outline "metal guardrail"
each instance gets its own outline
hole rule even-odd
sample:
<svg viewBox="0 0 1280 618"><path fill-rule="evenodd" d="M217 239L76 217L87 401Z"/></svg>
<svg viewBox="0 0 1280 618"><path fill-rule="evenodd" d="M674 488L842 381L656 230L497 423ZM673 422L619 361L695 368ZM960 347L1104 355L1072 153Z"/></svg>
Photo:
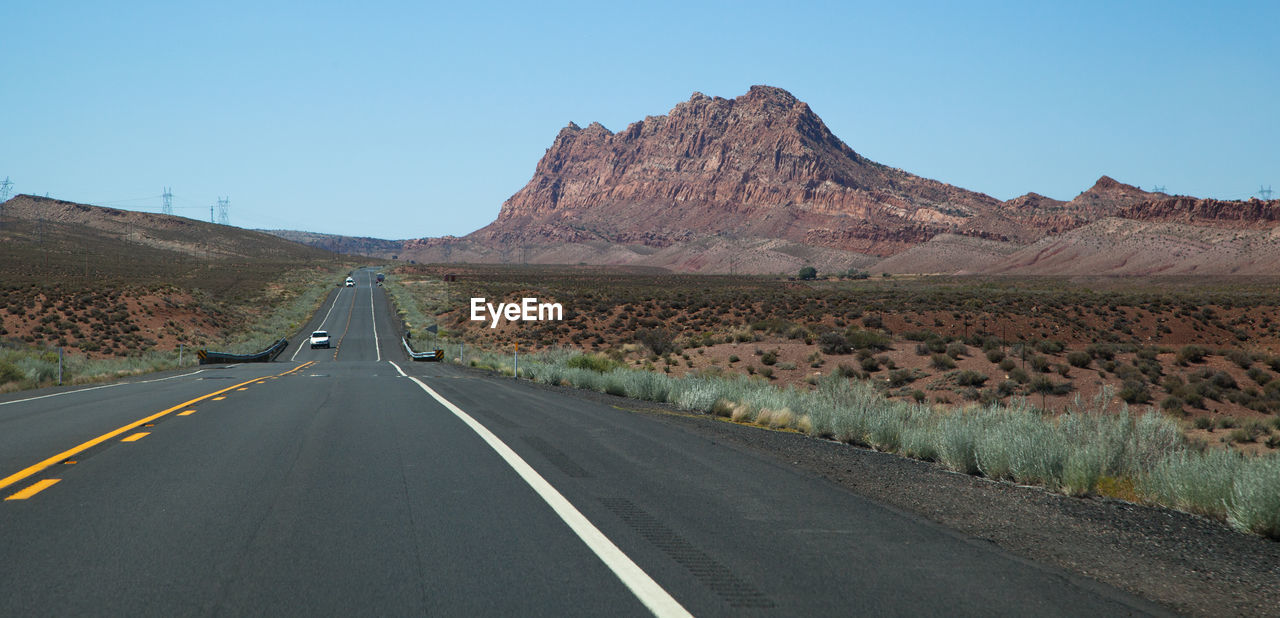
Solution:
<svg viewBox="0 0 1280 618"><path fill-rule="evenodd" d="M429 352L416 352L408 345L407 340L402 338L402 343L408 355L415 361L439 362L443 360L443 350L439 349Z"/></svg>
<svg viewBox="0 0 1280 618"><path fill-rule="evenodd" d="M199 365L250 362L271 362L289 346L288 339L282 338L265 351L252 354L233 354L210 351L203 349L198 351Z"/></svg>

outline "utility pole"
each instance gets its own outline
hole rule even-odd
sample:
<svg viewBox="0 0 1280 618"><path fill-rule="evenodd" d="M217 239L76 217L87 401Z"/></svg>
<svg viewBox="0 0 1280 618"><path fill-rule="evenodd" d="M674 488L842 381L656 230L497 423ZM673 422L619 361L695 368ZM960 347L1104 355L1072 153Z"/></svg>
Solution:
<svg viewBox="0 0 1280 618"><path fill-rule="evenodd" d="M210 207L210 223L213 224L215 223L214 208L213 204Z"/></svg>
<svg viewBox="0 0 1280 618"><path fill-rule="evenodd" d="M1260 186L1258 195L1261 199L1269 201L1273 193L1271 186L1269 185L1264 188Z"/></svg>
<svg viewBox="0 0 1280 618"><path fill-rule="evenodd" d="M220 196L217 201L218 215L218 219L217 223L221 225L228 226L230 225L229 218L229 198L223 197Z"/></svg>
<svg viewBox="0 0 1280 618"><path fill-rule="evenodd" d="M162 196L162 214L169 215L173 215L172 198L171 188L165 187Z"/></svg>

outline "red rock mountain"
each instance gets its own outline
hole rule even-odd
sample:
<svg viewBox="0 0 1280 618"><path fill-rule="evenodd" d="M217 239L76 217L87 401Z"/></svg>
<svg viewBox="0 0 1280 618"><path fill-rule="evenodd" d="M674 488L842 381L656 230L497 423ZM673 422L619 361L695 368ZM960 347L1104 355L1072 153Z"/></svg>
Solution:
<svg viewBox="0 0 1280 618"><path fill-rule="evenodd" d="M584 129L571 123L560 131L527 185L505 202L496 221L467 238L484 243L537 244L603 241L660 248L704 237L771 239L881 256L890 255L947 231L984 236L990 233L967 225L976 216L993 212L1000 203L991 197L918 176L868 160L837 138L808 106L780 88L757 86L734 100L695 94L663 116L650 116L615 134L596 122Z"/></svg>

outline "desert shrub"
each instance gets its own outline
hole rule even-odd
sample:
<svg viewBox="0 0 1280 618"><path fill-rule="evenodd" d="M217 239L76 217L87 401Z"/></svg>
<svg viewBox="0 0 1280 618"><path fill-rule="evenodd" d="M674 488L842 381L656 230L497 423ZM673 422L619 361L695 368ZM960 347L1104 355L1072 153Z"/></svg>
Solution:
<svg viewBox="0 0 1280 618"><path fill-rule="evenodd" d="M1072 366L1079 368L1087 368L1092 362L1093 356L1087 352L1078 350L1068 353L1067 358L1067 362Z"/></svg>
<svg viewBox="0 0 1280 618"><path fill-rule="evenodd" d="M891 370L888 377L888 384L895 388L903 386L918 379L913 371L905 369Z"/></svg>
<svg viewBox="0 0 1280 618"><path fill-rule="evenodd" d="M1213 373L1209 380L1215 386L1222 389L1234 389L1239 387L1231 375L1222 371L1218 371Z"/></svg>
<svg viewBox="0 0 1280 618"><path fill-rule="evenodd" d="M1025 384L1030 381L1028 374L1020 368L1014 368L1008 371L1008 378L1020 384Z"/></svg>
<svg viewBox="0 0 1280 618"><path fill-rule="evenodd" d="M618 362L603 355L599 354L579 354L568 359L565 363L566 367L577 369L584 369L600 373L608 372L621 366Z"/></svg>
<svg viewBox="0 0 1280 618"><path fill-rule="evenodd" d="M1124 380L1122 387L1116 395L1122 400L1130 404L1144 404L1151 401L1151 395L1145 383L1135 380Z"/></svg>
<svg viewBox="0 0 1280 618"><path fill-rule="evenodd" d="M1113 360L1115 355L1115 349L1111 344L1091 344L1086 348L1086 352L1090 354L1094 359L1105 360Z"/></svg>
<svg viewBox="0 0 1280 618"><path fill-rule="evenodd" d="M778 359L775 351L770 350L765 352L761 355L761 363L767 366L771 366L776 364Z"/></svg>
<svg viewBox="0 0 1280 618"><path fill-rule="evenodd" d="M1226 513L1228 522L1237 529L1262 535L1274 539L1280 539L1280 457L1273 454L1269 456L1252 458L1243 465L1232 480L1230 497L1227 503Z"/></svg>
<svg viewBox="0 0 1280 618"><path fill-rule="evenodd" d="M1232 349L1227 351L1224 355L1228 360L1234 363L1242 369L1249 369L1253 364L1253 359L1251 355L1239 349Z"/></svg>
<svg viewBox="0 0 1280 618"><path fill-rule="evenodd" d="M881 351L890 349L891 345L891 338L881 333L863 330L854 330L846 334L849 343L853 348L861 350L876 350Z"/></svg>
<svg viewBox="0 0 1280 618"><path fill-rule="evenodd" d="M955 361L950 357L944 354L933 354L931 358L931 366L936 369L943 370L947 370L954 369L956 366Z"/></svg>
<svg viewBox="0 0 1280 618"><path fill-rule="evenodd" d="M1183 406L1186 404L1181 399L1175 396L1170 396L1161 401L1160 408L1168 413L1180 414L1184 413Z"/></svg>
<svg viewBox="0 0 1280 618"><path fill-rule="evenodd" d="M1191 363L1198 363L1202 362L1208 354L1208 350L1201 346L1190 344L1182 347L1177 354L1177 364L1184 365Z"/></svg>
<svg viewBox="0 0 1280 618"><path fill-rule="evenodd" d="M1006 358L999 362L998 366L1005 371L1010 371L1014 369L1017 365L1016 361L1010 358Z"/></svg>
<svg viewBox="0 0 1280 618"><path fill-rule="evenodd" d="M1034 370L1041 373L1045 373L1049 371L1050 363L1046 357L1037 355L1033 355L1028 359L1028 363L1031 367Z"/></svg>
<svg viewBox="0 0 1280 618"><path fill-rule="evenodd" d="M25 376L14 364L8 361L0 360L0 384L11 382L17 382L23 380Z"/></svg>
<svg viewBox="0 0 1280 618"><path fill-rule="evenodd" d="M956 375L956 383L961 386L970 386L974 387L981 386L988 380L987 376L979 372L971 370L963 370Z"/></svg>
<svg viewBox="0 0 1280 618"><path fill-rule="evenodd" d="M647 347L655 354L663 356L676 351L674 344L674 334L670 331L664 328L645 328L637 331L635 335L635 341Z"/></svg>
<svg viewBox="0 0 1280 618"><path fill-rule="evenodd" d="M870 372L875 372L879 370L881 366L879 360L874 357L868 357L861 360L860 365L863 370Z"/></svg>
<svg viewBox="0 0 1280 618"><path fill-rule="evenodd" d="M828 331L819 336L818 342L819 348L823 353L837 355L848 354L852 351L852 347L843 334L835 331Z"/></svg>
<svg viewBox="0 0 1280 618"><path fill-rule="evenodd" d="M994 363L999 363L1005 359L1005 355L1003 351L999 349L992 349L986 351L985 355L989 362Z"/></svg>
<svg viewBox="0 0 1280 618"><path fill-rule="evenodd" d="M1035 349L1044 354L1059 354L1065 349L1065 345L1061 341L1051 340L1040 340L1035 343Z"/></svg>
<svg viewBox="0 0 1280 618"><path fill-rule="evenodd" d="M905 339L909 341L923 342L932 339L940 338L939 335L931 331L925 330L916 330L912 331L907 331L902 333L901 336Z"/></svg>
<svg viewBox="0 0 1280 618"><path fill-rule="evenodd" d="M1238 474L1245 460L1237 450L1214 449L1201 453L1184 451L1170 455L1160 462L1149 472L1139 478L1138 488L1161 502L1182 510L1203 515L1220 517L1224 516L1228 500L1232 497L1233 480Z"/></svg>
<svg viewBox="0 0 1280 618"><path fill-rule="evenodd" d="M948 344L945 350L946 355L954 359L958 359L968 354L968 349L966 345L958 341Z"/></svg>

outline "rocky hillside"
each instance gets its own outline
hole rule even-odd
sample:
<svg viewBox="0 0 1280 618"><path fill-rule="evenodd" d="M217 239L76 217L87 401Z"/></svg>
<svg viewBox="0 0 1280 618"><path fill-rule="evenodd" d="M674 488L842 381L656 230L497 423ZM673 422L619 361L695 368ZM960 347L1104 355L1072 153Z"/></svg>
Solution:
<svg viewBox="0 0 1280 618"><path fill-rule="evenodd" d="M327 250L335 253L370 256L384 256L388 257L396 255L403 246L404 241L396 240L388 240L365 237L354 237L290 230L258 230L258 231L298 243Z"/></svg>
<svg viewBox="0 0 1280 618"><path fill-rule="evenodd" d="M993 213L999 202L988 196L920 177L865 159L835 136L809 107L782 89L757 85L736 100L695 94L663 116L650 116L615 134L596 122L583 129L571 123L559 132L528 184L505 202L496 221L466 239L487 245L609 242L661 248L707 237L784 240L805 245L883 256L894 254L946 231L978 235L990 234L967 225L978 215Z"/></svg>

